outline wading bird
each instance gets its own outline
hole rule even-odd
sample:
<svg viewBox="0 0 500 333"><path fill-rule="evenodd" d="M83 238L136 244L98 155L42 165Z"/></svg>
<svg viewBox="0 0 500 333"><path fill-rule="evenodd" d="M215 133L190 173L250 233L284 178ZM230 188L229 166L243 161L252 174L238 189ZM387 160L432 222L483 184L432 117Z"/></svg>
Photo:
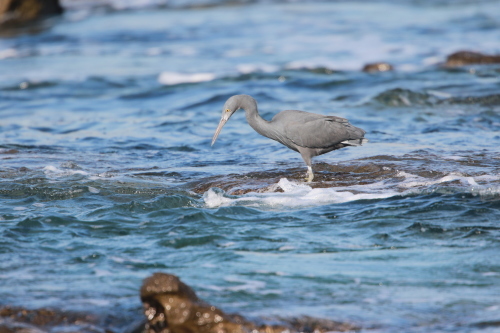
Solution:
<svg viewBox="0 0 500 333"><path fill-rule="evenodd" d="M222 112L222 117L213 137L211 145L214 144L222 128L232 115L239 109L244 109L248 123L255 131L264 136L279 142L289 148L300 153L307 166L306 181L311 182L314 177L311 158L347 146L358 146L369 141L364 138L365 131L350 124L347 119L334 116L327 116L296 110L285 110L275 115L271 121L267 121L259 115L256 100L248 95L236 95L229 98L224 105Z"/></svg>

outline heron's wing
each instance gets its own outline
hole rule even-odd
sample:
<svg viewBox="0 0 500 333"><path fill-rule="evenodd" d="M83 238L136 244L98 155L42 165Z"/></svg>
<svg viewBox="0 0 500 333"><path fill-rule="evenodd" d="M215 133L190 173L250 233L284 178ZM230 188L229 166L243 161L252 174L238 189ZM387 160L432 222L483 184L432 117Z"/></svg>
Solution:
<svg viewBox="0 0 500 333"><path fill-rule="evenodd" d="M363 138L365 131L350 124L347 119L339 117L318 115L304 112L300 113L293 112L289 114L284 125L284 133L287 139L291 140L295 144L302 147L311 148L327 148L346 141L353 140L359 140ZM350 144L348 141L346 144Z"/></svg>

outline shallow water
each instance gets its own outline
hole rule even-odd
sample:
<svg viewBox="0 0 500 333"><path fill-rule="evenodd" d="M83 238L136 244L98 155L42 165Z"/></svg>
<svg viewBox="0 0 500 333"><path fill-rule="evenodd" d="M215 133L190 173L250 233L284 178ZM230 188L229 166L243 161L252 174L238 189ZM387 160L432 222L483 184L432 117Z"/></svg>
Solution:
<svg viewBox="0 0 500 333"><path fill-rule="evenodd" d="M35 29L10 32L0 42L0 279L0 305L17 305L32 308L45 307L110 314L131 313L141 318L138 292L142 279L159 270L178 275L205 299L227 311L260 318L307 315L351 322L370 332L494 332L500 319L500 268L498 259L500 230L500 66L440 67L448 53L463 49L499 54L500 2L450 3L381 1L369 3L276 3L191 7L181 3L161 7L137 5L123 11L126 2L114 2L114 7L73 5L62 18L47 20ZM317 183L304 184L301 180L306 170L299 155L255 133L246 123L243 112L236 113L223 130L215 146L209 147L225 99L239 92L255 96L264 119L283 109L298 109L341 116L367 131L368 145L336 151L316 158ZM370 74L359 71L366 62L389 61L397 69L392 72Z"/></svg>

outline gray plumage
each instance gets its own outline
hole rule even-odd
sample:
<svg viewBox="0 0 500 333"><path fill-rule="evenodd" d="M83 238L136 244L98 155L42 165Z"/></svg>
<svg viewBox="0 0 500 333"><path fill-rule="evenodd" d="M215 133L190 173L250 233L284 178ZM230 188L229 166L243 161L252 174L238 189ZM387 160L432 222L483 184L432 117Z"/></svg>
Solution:
<svg viewBox="0 0 500 333"><path fill-rule="evenodd" d="M364 138L365 131L350 124L347 119L334 116L327 116L296 110L285 110L275 115L271 121L264 120L259 114L256 100L248 95L236 95L229 98L224 105L221 119L212 140L213 146L222 128L236 110L245 109L247 120L251 127L260 134L281 143L291 149L300 153L308 168L306 181L312 182L314 176L312 170L312 157L348 146L358 146L369 141Z"/></svg>

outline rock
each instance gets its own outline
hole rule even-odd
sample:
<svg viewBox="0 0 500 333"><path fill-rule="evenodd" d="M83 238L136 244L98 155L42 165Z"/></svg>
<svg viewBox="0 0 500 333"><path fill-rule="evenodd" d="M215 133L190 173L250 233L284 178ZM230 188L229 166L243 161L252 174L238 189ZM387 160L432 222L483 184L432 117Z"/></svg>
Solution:
<svg viewBox="0 0 500 333"><path fill-rule="evenodd" d="M218 188L230 195L242 195L251 192L261 193L280 192L284 192L277 184L281 178L286 178L291 181L299 183L304 183L305 167L295 167L237 174L228 174L204 178L188 183L187 186L196 193L203 194L211 188ZM306 184L312 188L327 188L339 186L350 186L358 184L368 184L376 182L383 178L390 178L390 173L378 165L371 163L367 164L359 161L353 162L345 162L334 164L330 164L322 162L316 162L313 167L315 176L314 182Z"/></svg>
<svg viewBox="0 0 500 333"><path fill-rule="evenodd" d="M0 0L0 25L16 25L31 21L48 16L62 14L63 10L58 0Z"/></svg>
<svg viewBox="0 0 500 333"><path fill-rule="evenodd" d="M0 148L0 154L16 154L20 152L16 149L8 149Z"/></svg>
<svg viewBox="0 0 500 333"><path fill-rule="evenodd" d="M98 321L95 317L89 314L82 314L59 311L48 309L38 309L32 310L19 307L11 307L8 306L0 308L0 333L37 333L53 331L56 327L56 331L60 331L64 327L71 327L79 332L85 333L95 332L95 326Z"/></svg>
<svg viewBox="0 0 500 333"><path fill-rule="evenodd" d="M140 291L140 295L144 308L144 312L148 321L143 332L152 333L252 333L311 332L342 331L351 331L358 328L348 323L340 323L328 320L309 317L295 318L276 325L258 324L249 321L238 315L230 315L198 298L193 290L174 275L163 273L156 273L145 279Z"/></svg>
<svg viewBox="0 0 500 333"><path fill-rule="evenodd" d="M402 107L406 107L418 105L432 105L438 102L437 98L424 92L416 92L411 90L399 88L395 88L383 92L378 95L374 98L377 102L387 106Z"/></svg>
<svg viewBox="0 0 500 333"><path fill-rule="evenodd" d="M193 333L197 332L210 333L227 332L242 333L246 331L239 321L228 316L220 310L198 299L194 291L177 277L173 275L161 273L156 273L150 277L145 279L140 291L140 295L144 308L144 313L147 318L146 331L150 333Z"/></svg>
<svg viewBox="0 0 500 333"><path fill-rule="evenodd" d="M456 67L469 65L476 64L496 64L500 63L500 55L486 55L481 53L470 51L458 51L448 56L445 65L447 67Z"/></svg>
<svg viewBox="0 0 500 333"><path fill-rule="evenodd" d="M500 94L495 94L491 95L477 96L457 97L454 97L444 100L443 103L456 104L476 104L484 106L496 106L500 105Z"/></svg>
<svg viewBox="0 0 500 333"><path fill-rule="evenodd" d="M379 72L383 72L390 71L394 70L394 68L391 64L383 62L377 62L375 63L370 63L365 65L362 70L364 72L374 73Z"/></svg>

